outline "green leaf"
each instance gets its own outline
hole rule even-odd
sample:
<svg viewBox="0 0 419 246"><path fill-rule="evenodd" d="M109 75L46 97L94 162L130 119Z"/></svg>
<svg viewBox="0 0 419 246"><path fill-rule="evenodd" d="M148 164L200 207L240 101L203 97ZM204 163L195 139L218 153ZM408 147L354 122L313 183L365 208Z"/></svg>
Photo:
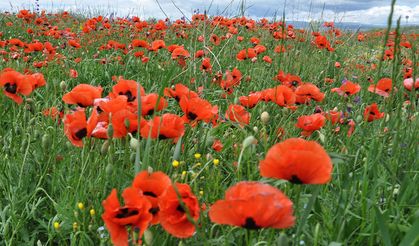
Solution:
<svg viewBox="0 0 419 246"><path fill-rule="evenodd" d="M382 214L381 213L377 207L375 207L374 206L377 219L379 229L381 233L383 242L385 246L391 246L392 244L389 235L390 235L388 229L388 228Z"/></svg>

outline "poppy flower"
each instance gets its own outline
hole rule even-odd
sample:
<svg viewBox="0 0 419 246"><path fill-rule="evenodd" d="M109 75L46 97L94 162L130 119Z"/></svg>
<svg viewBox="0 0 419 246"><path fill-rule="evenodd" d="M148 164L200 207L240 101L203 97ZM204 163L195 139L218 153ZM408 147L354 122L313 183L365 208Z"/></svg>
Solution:
<svg viewBox="0 0 419 246"><path fill-rule="evenodd" d="M141 105L142 115L144 116L153 114L154 110L156 110L156 112L160 111L167 107L168 104L165 98L161 97L157 94L156 93L152 93L141 97Z"/></svg>
<svg viewBox="0 0 419 246"><path fill-rule="evenodd" d="M208 123L215 118L215 117L218 113L218 106L213 106L206 100L196 97L198 98L188 98L186 96L182 97L179 103L180 106L185 115L184 116L184 120L185 118L186 122L191 121L195 121L202 120Z"/></svg>
<svg viewBox="0 0 419 246"><path fill-rule="evenodd" d="M261 99L261 94L260 92L256 92L254 93L250 93L249 96L243 96L239 97L240 104L245 107L249 108L253 108Z"/></svg>
<svg viewBox="0 0 419 246"><path fill-rule="evenodd" d="M159 223L159 213L158 200L159 198L171 184L171 179L164 173L160 171L150 173L147 171L143 171L138 173L134 179L132 185L132 187L138 190L150 201L151 205L149 212L153 215L153 219L151 220L151 224L155 224Z"/></svg>
<svg viewBox="0 0 419 246"><path fill-rule="evenodd" d="M326 113L326 119L331 121L333 123L331 124L335 124L338 123L341 118L342 114L341 112L337 111L337 108L336 110L332 110Z"/></svg>
<svg viewBox="0 0 419 246"><path fill-rule="evenodd" d="M88 120L86 120L86 115L84 109L80 109L70 114L65 115L64 122L64 133L74 146L80 147L84 146L83 145L82 139L86 137L90 137L94 128L96 127L97 121L97 112L94 110L92 114Z"/></svg>
<svg viewBox="0 0 419 246"><path fill-rule="evenodd" d="M296 100L296 96L294 92L288 87L283 85L279 85L272 90L268 91L268 95L273 102L282 107L291 105L295 104Z"/></svg>
<svg viewBox="0 0 419 246"><path fill-rule="evenodd" d="M80 84L75 87L69 92L64 95L62 99L66 104L77 104L78 106L83 107L93 106L94 102L94 99L101 98L102 90L104 90L100 87L101 86L97 87L87 84Z"/></svg>
<svg viewBox="0 0 419 246"><path fill-rule="evenodd" d="M141 128L141 135L144 139L149 137L153 139L159 138L160 139L174 139L175 141L184 134L185 130L184 124L184 120L178 115L166 113L161 116L156 116Z"/></svg>
<svg viewBox="0 0 419 246"><path fill-rule="evenodd" d="M256 57L257 54L254 48L247 48L249 49L244 49L240 51L239 52L236 56L236 59L240 61L247 59L251 59L255 57Z"/></svg>
<svg viewBox="0 0 419 246"><path fill-rule="evenodd" d="M152 42L151 45L151 50L154 51L158 51L158 50L166 47L165 44L166 43L162 40L156 40Z"/></svg>
<svg viewBox="0 0 419 246"><path fill-rule="evenodd" d="M180 58L185 58L190 57L190 55L188 51L183 48L185 47L181 46L173 50L172 55L172 59L174 60Z"/></svg>
<svg viewBox="0 0 419 246"><path fill-rule="evenodd" d="M248 125L250 121L250 113L246 111L246 110L243 106L239 105L229 105L229 106L225 114L225 117L229 120L233 122L237 122L242 128L244 125Z"/></svg>
<svg viewBox="0 0 419 246"><path fill-rule="evenodd" d="M126 136L129 132L132 133L137 131L138 125L138 118L136 113L134 113L127 109L122 109L113 114L112 115L111 120L113 128L113 136L108 136L111 137L118 138L122 138Z"/></svg>
<svg viewBox="0 0 419 246"><path fill-rule="evenodd" d="M345 81L340 87L331 89L332 92L336 92L337 93L341 96L347 96L356 94L361 90L361 86L359 84L351 82L352 81Z"/></svg>
<svg viewBox="0 0 419 246"><path fill-rule="evenodd" d="M217 152L220 152L223 148L224 147L222 143L219 139L215 139L212 145L212 149Z"/></svg>
<svg viewBox="0 0 419 246"><path fill-rule="evenodd" d="M27 96L33 91L33 85L26 80L25 81L25 76L18 72L13 70L3 70L0 74L0 85L3 89L3 93L14 101L20 105L23 101L22 97L19 94Z"/></svg>
<svg viewBox="0 0 419 246"><path fill-rule="evenodd" d="M35 74L25 75L24 77L25 83L29 83L32 85L32 89L34 90L39 87L45 86L46 85L46 81L43 75L44 74L38 73L33 73Z"/></svg>
<svg viewBox="0 0 419 246"><path fill-rule="evenodd" d="M280 190L272 186L258 182L243 181L238 183L227 190L225 194L225 199L216 201L210 208L209 213L209 217L213 223L237 226L247 229L254 230L264 228L274 228L279 229L291 227L295 224L295 219L293 215L292 203L290 199L283 194Z"/></svg>
<svg viewBox="0 0 419 246"><path fill-rule="evenodd" d="M392 89L392 80L389 78L383 78L379 80L376 85L371 85L368 87L368 91L372 92L384 97L388 97Z"/></svg>
<svg viewBox="0 0 419 246"><path fill-rule="evenodd" d="M413 83L413 78L408 78L404 80L403 83L404 88L409 91L412 91L412 89L417 90L419 87L419 78L416 79L415 83Z"/></svg>
<svg viewBox="0 0 419 246"><path fill-rule="evenodd" d="M102 217L109 232L111 237L112 243L117 246L128 246L128 235L127 227L131 227L132 230L137 229L139 230L139 238L141 238L144 232L148 227L152 219L152 215L148 212L151 208L151 204L145 196L135 188L129 187L124 190L122 194L125 204L124 206L121 206L118 200L116 189L113 189L109 196L102 203L104 210Z"/></svg>
<svg viewBox="0 0 419 246"><path fill-rule="evenodd" d="M272 62L272 58L269 57L269 56L265 56L261 59L267 63L271 64Z"/></svg>
<svg viewBox="0 0 419 246"><path fill-rule="evenodd" d="M186 208L190 216L195 222L198 220L199 216L200 209L199 205L198 200L194 194L193 194L189 185L185 184L176 183L177 193L174 189L173 185L167 188L165 192L159 197L159 202L158 202L160 210L159 215L160 219L160 223L165 230L170 234L176 237L181 238L186 238L190 237L194 234L196 229L194 223L192 223L187 219ZM177 194L178 193L185 207L180 204L179 199Z"/></svg>
<svg viewBox="0 0 419 246"><path fill-rule="evenodd" d="M316 130L320 130L318 129L322 128L325 123L325 118L322 114L318 113L314 113L316 114L308 115L304 115L299 117L296 126L297 127L303 130L302 135L305 136L309 136Z"/></svg>
<svg viewBox="0 0 419 246"><path fill-rule="evenodd" d="M200 67L201 70L207 72L211 72L212 70L212 66L210 60L211 59L207 57L203 59Z"/></svg>
<svg viewBox="0 0 419 246"><path fill-rule="evenodd" d="M279 70L277 75L276 75L274 79L279 81L284 85L288 87L293 89L303 84L302 80L301 79L298 75L289 74L285 74L282 70Z"/></svg>
<svg viewBox="0 0 419 246"><path fill-rule="evenodd" d="M119 79L117 83L117 84L112 87L112 91L110 94L110 98L115 97L119 95L123 95L127 97L128 102L132 102L137 99L137 94L138 84L136 81L132 80ZM143 87L140 84L140 94L141 96L145 96L145 92Z"/></svg>
<svg viewBox="0 0 419 246"><path fill-rule="evenodd" d="M295 92L296 98L296 103L302 104L306 104L310 102L312 99L318 102L320 102L324 99L325 95L321 92L319 88L313 84L309 83L304 83L296 88Z"/></svg>
<svg viewBox="0 0 419 246"><path fill-rule="evenodd" d="M186 86L182 84L179 83L174 86L174 89L170 88L165 88L164 93L164 95L170 97L175 98L175 100L179 102L181 97L185 96L188 98L195 98L200 96L195 92L191 90Z"/></svg>
<svg viewBox="0 0 419 246"><path fill-rule="evenodd" d="M383 118L384 116L384 112L380 112L376 103L373 103L365 108L364 113L364 119L368 121L369 122L379 119Z"/></svg>
<svg viewBox="0 0 419 246"><path fill-rule="evenodd" d="M277 144L269 149L264 160L260 161L260 170L261 176L271 178L283 179L295 184L323 184L328 183L331 179L331 173L333 168L331 159L322 146L314 141L309 141L298 138L291 138Z"/></svg>

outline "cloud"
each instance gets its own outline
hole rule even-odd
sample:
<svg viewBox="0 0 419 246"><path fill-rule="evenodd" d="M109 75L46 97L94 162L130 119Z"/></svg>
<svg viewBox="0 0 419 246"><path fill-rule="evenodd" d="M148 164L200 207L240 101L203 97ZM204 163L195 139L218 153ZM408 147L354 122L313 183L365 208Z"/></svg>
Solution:
<svg viewBox="0 0 419 246"><path fill-rule="evenodd" d="M83 0L39 0L40 5L40 9L45 9L49 11L68 10L80 13L94 15L100 14L104 15L115 13L119 16L136 15L145 19L150 17L161 18L169 17L173 19L182 17L184 13L188 18L198 9L202 13L204 9L209 10L208 14L217 15L235 16L240 14L240 0L215 0L211 1L203 0L95 0L91 1ZM374 0L370 1L358 0L336 0L332 1L316 0L309 1L305 0L286 1L284 0L246 0L246 15L257 18L266 17L273 17L276 13L280 18L284 9L286 14L286 19L298 21L320 20L342 22L352 22L368 24L378 24L385 25L390 11L389 0ZM419 6L416 1L408 0L399 0L395 8L394 16L396 20L400 15L405 21L405 16L409 16L408 23L415 24L419 24ZM16 11L23 8L35 9L35 0L15 0L11 3L3 0L0 0L0 9Z"/></svg>

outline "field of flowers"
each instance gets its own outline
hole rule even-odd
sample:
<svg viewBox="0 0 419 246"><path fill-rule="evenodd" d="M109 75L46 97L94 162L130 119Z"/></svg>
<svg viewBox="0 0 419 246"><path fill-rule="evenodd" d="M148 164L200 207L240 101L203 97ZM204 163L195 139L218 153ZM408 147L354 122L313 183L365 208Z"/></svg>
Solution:
<svg viewBox="0 0 419 246"><path fill-rule="evenodd" d="M308 29L298 29L283 21L254 20L243 17L230 18L197 14L183 20L145 20L135 17L110 19L100 16L89 19L64 12L53 14L22 10L17 13L0 14L0 190L0 245L200 245L417 245L419 232L419 188L418 54L419 32L389 25L388 29L364 32L339 30L333 22L313 23Z"/></svg>

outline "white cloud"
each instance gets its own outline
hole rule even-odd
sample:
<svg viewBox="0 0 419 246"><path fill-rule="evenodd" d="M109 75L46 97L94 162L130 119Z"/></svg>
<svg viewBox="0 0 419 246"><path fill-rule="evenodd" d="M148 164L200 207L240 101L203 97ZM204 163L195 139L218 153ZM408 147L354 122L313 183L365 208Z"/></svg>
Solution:
<svg viewBox="0 0 419 246"><path fill-rule="evenodd" d="M100 14L110 14L115 11L119 16L136 15L142 18L147 18L151 17L160 18L165 18L165 13L172 19L181 17L183 12L188 18L192 15L194 9L199 9L201 13L210 7L211 1L207 0L94 0L90 1L84 0L39 0L40 5L40 9L45 9L49 11L64 10L69 10L82 13L95 15ZM287 1L286 13L289 20L307 21L312 19L341 22L353 22L369 24L386 24L390 8L388 1L377 0L368 2L359 0L341 0L327 1L326 3L330 8L321 9L325 0L312 0L313 9L309 12L308 8L307 1L299 0L295 1ZM247 11L253 16L259 18L268 15L272 15L275 9L282 13L284 0L247 0L246 3L251 9ZM394 16L394 20L401 16L405 22L405 16L409 16L409 23L414 23L419 24L419 5L413 4L415 1L405 0L400 2L401 5L396 5ZM227 5L229 10L223 14L231 15L239 14L239 0L212 0L211 13L222 12ZM24 8L34 9L36 0L14 0L11 3L4 0L0 0L0 10L16 10ZM366 9L341 11L334 10L334 6L338 9L358 9L363 3ZM181 9L179 10L175 7L172 1ZM157 1L159 2L163 11L158 6ZM376 5L371 7L372 3Z"/></svg>

